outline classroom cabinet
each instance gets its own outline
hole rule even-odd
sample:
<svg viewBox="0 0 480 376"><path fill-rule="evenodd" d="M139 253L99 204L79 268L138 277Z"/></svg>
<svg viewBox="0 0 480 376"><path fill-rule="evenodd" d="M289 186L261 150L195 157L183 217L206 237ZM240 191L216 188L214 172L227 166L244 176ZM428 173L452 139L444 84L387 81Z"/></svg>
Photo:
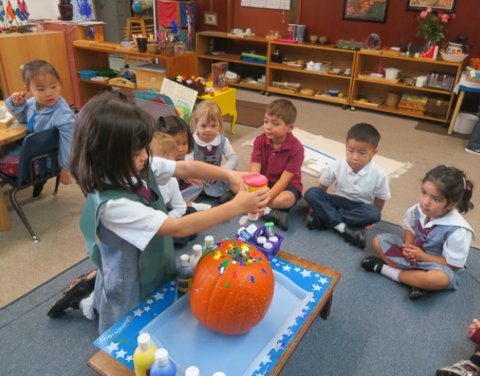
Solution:
<svg viewBox="0 0 480 376"><path fill-rule="evenodd" d="M65 40L63 32L55 31L42 31L44 32L22 33L4 33L0 34L0 81L2 94L5 99L13 92L24 90L24 85L21 73L21 66L31 60L38 59L47 61L55 67L62 81L62 87L61 94L70 105L74 105L74 98L70 76Z"/></svg>

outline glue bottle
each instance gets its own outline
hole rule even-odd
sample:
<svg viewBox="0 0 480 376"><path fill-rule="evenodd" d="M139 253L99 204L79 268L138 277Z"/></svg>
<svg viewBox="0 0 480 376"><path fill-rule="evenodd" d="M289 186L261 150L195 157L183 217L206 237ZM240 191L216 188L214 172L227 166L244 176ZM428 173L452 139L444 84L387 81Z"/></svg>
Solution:
<svg viewBox="0 0 480 376"><path fill-rule="evenodd" d="M275 236L274 230L273 229L274 223L272 222L266 222L264 226L265 226L266 237L268 238L274 236Z"/></svg>
<svg viewBox="0 0 480 376"><path fill-rule="evenodd" d="M151 340L151 336L147 333L143 333L138 336L137 341L138 345L134 352L133 359L135 376L146 376L148 375L154 361L156 348L155 344Z"/></svg>
<svg viewBox="0 0 480 376"><path fill-rule="evenodd" d="M150 376L176 376L176 367L174 363L169 359L168 351L164 348L159 348L161 349L156 350L154 363L150 371Z"/></svg>
<svg viewBox="0 0 480 376"><path fill-rule="evenodd" d="M193 269L194 268L195 268L198 262L202 255L202 250L203 252L202 246L199 244L194 244L192 248L192 254L190 257L189 262Z"/></svg>
<svg viewBox="0 0 480 376"><path fill-rule="evenodd" d="M190 366L186 368L185 372L185 376L200 376L200 371L198 367L194 366Z"/></svg>
<svg viewBox="0 0 480 376"><path fill-rule="evenodd" d="M178 268L177 281L177 291L182 294L187 293L191 287L192 281L193 272L193 268L190 264L189 259L190 258L188 254L184 254L180 256L180 264Z"/></svg>

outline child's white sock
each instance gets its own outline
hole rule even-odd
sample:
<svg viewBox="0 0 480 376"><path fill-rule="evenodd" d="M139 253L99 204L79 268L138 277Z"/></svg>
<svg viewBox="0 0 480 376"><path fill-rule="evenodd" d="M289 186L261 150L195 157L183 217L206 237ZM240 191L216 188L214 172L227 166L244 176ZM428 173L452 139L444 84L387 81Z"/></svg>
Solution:
<svg viewBox="0 0 480 376"><path fill-rule="evenodd" d="M384 264L380 273L393 280L394 281L398 282L399 280L399 275L401 271L400 269L394 268L390 266L385 264L385 266Z"/></svg>
<svg viewBox="0 0 480 376"><path fill-rule="evenodd" d="M344 233L345 231L346 224L344 223L340 223L335 226L334 225L334 229L340 233Z"/></svg>
<svg viewBox="0 0 480 376"><path fill-rule="evenodd" d="M79 308L80 308L83 314L87 319L92 320L96 317L95 316L93 308L94 296L94 292L92 292L89 296L81 300L79 304Z"/></svg>
<svg viewBox="0 0 480 376"><path fill-rule="evenodd" d="M210 209L212 206L209 204L201 203L197 203L193 202L191 205L194 209L198 211L202 211Z"/></svg>

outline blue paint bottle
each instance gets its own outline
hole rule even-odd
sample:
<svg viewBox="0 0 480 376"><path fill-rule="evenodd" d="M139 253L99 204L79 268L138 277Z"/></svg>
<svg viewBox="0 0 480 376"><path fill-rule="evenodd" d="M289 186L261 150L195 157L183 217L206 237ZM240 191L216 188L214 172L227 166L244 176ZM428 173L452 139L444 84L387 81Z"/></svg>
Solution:
<svg viewBox="0 0 480 376"><path fill-rule="evenodd" d="M150 370L150 376L176 376L176 366L169 358L168 352L165 348L161 348L155 351L155 359L152 367Z"/></svg>

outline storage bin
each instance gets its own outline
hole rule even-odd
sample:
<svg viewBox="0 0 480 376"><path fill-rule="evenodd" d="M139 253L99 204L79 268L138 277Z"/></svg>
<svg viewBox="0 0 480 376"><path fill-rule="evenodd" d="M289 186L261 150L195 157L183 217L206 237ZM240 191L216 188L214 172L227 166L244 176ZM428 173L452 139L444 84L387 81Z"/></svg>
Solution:
<svg viewBox="0 0 480 376"><path fill-rule="evenodd" d="M428 98L426 109L426 114L429 115L442 118L445 117L448 111L449 101L444 99L438 98Z"/></svg>
<svg viewBox="0 0 480 376"><path fill-rule="evenodd" d="M140 89L153 89L160 92L163 81L165 77L165 69L163 65L149 63L135 67L137 88Z"/></svg>
<svg viewBox="0 0 480 376"><path fill-rule="evenodd" d="M464 113L460 112L455 122L453 130L457 133L464 134L471 134L473 131L474 127L476 123L479 119L475 114L468 113Z"/></svg>

